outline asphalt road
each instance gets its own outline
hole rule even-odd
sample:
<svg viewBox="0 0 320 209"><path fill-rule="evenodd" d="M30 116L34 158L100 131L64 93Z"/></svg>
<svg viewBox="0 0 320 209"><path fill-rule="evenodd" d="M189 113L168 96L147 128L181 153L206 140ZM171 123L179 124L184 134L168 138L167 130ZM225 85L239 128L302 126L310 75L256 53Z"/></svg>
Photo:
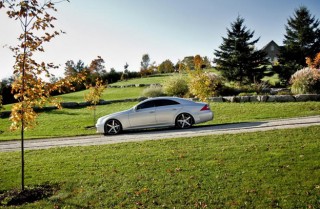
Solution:
<svg viewBox="0 0 320 209"><path fill-rule="evenodd" d="M320 116L316 116L295 118L285 119L254 122L238 123L221 125L199 126L184 130L178 129L149 130L132 132L125 132L119 135L112 136L96 135L76 137L57 138L45 139L25 140L25 150L48 149L57 147L80 146L85 146L131 142L151 140L156 140L170 138L190 137L220 134L234 134L248 132L253 132L280 129L294 128L320 125ZM6 141L4 142L0 142L0 152L17 151L21 149L21 141Z"/></svg>

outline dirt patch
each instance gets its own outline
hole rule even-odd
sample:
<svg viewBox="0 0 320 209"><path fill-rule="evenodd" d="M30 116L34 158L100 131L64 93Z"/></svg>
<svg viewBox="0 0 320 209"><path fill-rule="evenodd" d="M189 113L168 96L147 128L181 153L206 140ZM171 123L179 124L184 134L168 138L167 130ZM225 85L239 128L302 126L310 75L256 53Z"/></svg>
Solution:
<svg viewBox="0 0 320 209"><path fill-rule="evenodd" d="M0 206L16 206L35 202L49 197L53 195L58 189L58 185L51 185L48 183L45 184L36 186L28 187L27 186L24 190L20 190L16 189L5 191L0 191Z"/></svg>

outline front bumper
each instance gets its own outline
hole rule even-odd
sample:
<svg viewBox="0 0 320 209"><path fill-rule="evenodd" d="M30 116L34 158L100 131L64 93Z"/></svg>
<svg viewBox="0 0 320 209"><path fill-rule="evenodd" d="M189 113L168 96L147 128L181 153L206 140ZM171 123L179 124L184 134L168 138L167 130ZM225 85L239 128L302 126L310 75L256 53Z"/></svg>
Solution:
<svg viewBox="0 0 320 209"><path fill-rule="evenodd" d="M98 122L95 126L97 130L97 133L104 133L104 125L102 124L98 124Z"/></svg>

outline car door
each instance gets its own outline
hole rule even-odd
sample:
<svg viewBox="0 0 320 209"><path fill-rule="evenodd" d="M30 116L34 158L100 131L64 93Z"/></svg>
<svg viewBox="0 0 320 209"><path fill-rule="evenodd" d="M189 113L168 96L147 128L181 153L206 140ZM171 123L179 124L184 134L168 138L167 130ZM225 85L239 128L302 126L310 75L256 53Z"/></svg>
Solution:
<svg viewBox="0 0 320 209"><path fill-rule="evenodd" d="M156 109L156 118L157 124L162 125L170 125L174 124L175 120L175 117L182 107L183 106L179 103L173 100L167 99L160 99L155 101Z"/></svg>
<svg viewBox="0 0 320 209"><path fill-rule="evenodd" d="M156 124L155 111L155 105L154 101L147 101L145 102L140 104L130 113L129 114L129 119L131 127L137 127L135 128L144 127L152 126Z"/></svg>

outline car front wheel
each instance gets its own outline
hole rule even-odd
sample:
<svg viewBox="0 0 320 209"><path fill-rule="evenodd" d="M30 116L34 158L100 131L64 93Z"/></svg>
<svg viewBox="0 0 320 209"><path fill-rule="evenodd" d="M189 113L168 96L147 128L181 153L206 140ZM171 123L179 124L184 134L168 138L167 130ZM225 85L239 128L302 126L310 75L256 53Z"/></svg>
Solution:
<svg viewBox="0 0 320 209"><path fill-rule="evenodd" d="M182 113L178 115L176 119L176 127L183 129L190 128L193 124L193 118L190 114L186 113Z"/></svg>
<svg viewBox="0 0 320 209"><path fill-rule="evenodd" d="M110 120L108 120L105 124L105 135L113 135L117 134L121 132L121 124L118 120L112 119Z"/></svg>

